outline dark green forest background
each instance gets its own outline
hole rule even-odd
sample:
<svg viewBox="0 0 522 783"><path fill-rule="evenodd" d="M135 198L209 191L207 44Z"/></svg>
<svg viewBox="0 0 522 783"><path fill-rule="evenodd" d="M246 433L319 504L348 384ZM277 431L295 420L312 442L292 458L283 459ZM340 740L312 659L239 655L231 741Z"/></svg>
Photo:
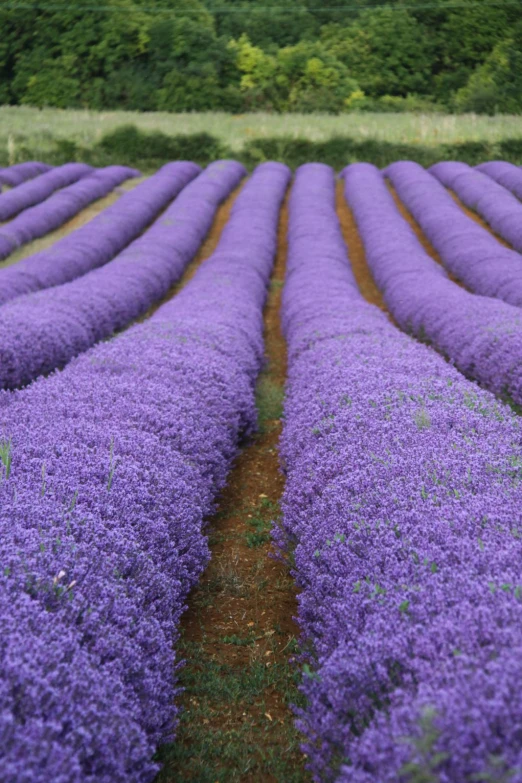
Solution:
<svg viewBox="0 0 522 783"><path fill-rule="evenodd" d="M522 3L518 1L460 0L399 0L378 5L370 0L167 0L90 0L29 2L1 0L0 9L0 103L66 108L113 109L180 112L222 110L238 113L249 111L345 113L352 110L385 111L470 111L486 113L522 113Z"/></svg>

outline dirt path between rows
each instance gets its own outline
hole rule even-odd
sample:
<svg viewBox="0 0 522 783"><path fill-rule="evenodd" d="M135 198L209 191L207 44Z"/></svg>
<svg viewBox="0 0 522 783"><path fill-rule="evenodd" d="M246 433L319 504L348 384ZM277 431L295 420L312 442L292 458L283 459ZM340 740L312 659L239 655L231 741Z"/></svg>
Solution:
<svg viewBox="0 0 522 783"><path fill-rule="evenodd" d="M296 690L297 672L292 665L298 631L293 619L297 612L295 589L286 567L270 557L270 521L279 515L278 503L285 483L279 470L277 453L286 370L286 346L281 331L279 312L286 256L287 205L285 201L279 225L277 256L264 315L266 364L256 388L260 430L244 447L237 459L219 503L218 513L210 520L209 539L213 557L191 598L182 622L179 656L188 661L181 674L181 683L186 689L181 701L184 709L175 742L162 748L159 755L164 767L157 783L184 781L211 783L235 781L273 783L298 783L309 780L289 704L300 700ZM231 204L225 204L215 223L205 249L214 248Z"/></svg>
<svg viewBox="0 0 522 783"><path fill-rule="evenodd" d="M447 189L447 191L463 212L475 222L483 228L489 233L502 245L513 250L513 247L492 229L491 227L480 215L469 208L463 203L454 191Z"/></svg>
<svg viewBox="0 0 522 783"><path fill-rule="evenodd" d="M449 270L444 264L441 257L426 236L423 230L398 195L394 187L387 181L388 188L394 200L396 206L402 216L409 224L426 253L438 264L445 270L450 280L462 288L465 288L464 284L453 274Z"/></svg>
<svg viewBox="0 0 522 783"><path fill-rule="evenodd" d="M350 262L358 287L367 301L388 312L381 293L374 280L367 263L364 247L353 213L344 196L344 181L338 180L336 184L336 211L348 252Z"/></svg>

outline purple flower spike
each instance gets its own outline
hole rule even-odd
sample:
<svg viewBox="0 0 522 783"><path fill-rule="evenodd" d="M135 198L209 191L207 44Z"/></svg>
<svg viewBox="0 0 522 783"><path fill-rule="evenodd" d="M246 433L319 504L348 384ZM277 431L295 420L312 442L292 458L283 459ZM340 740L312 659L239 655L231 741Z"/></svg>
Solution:
<svg viewBox="0 0 522 783"><path fill-rule="evenodd" d="M400 161L390 165L384 172L391 182L402 201L418 223L433 246L439 254L444 265L472 291L485 296L494 296L516 306L522 306L522 260L517 252L501 245L492 234L466 215L439 181L415 162Z"/></svg>
<svg viewBox="0 0 522 783"><path fill-rule="evenodd" d="M497 394L505 395L522 405L522 310L499 300L470 293L449 279L442 268L425 251L407 222L400 215L380 171L370 164L351 164L344 172L346 198L352 209L365 247L368 264L391 313L402 328L428 341L448 358L466 375L473 378Z"/></svg>
<svg viewBox="0 0 522 783"><path fill-rule="evenodd" d="M185 188L173 203L147 231L107 264L71 282L18 298L0 308L0 388L13 388L29 382L39 375L63 366L73 357L122 328L141 315L165 295L181 275L209 230L218 205L239 182L245 173L243 166L235 161L219 161L212 164Z"/></svg>
<svg viewBox="0 0 522 783"><path fill-rule="evenodd" d="M14 189L0 195L0 223L9 220L26 208L42 202L50 196L53 192L72 184L85 176L94 172L93 167L82 163L69 163L49 171L25 183Z"/></svg>
<svg viewBox="0 0 522 783"><path fill-rule="evenodd" d="M238 197L217 249L175 299L158 309L153 318L86 352L60 372L39 380L20 392L1 392L0 573L0 753L3 779L16 781L89 781L93 783L150 783L158 767L151 760L158 743L172 737L177 719L174 646L186 598L208 561L209 553L203 526L224 483L241 435L255 425L254 385L263 357L262 315L276 243L279 208L289 179L289 170L275 163L259 166ZM216 188L235 167L225 162L210 168L206 180L211 201ZM185 206L198 209L187 197Z"/></svg>
<svg viewBox="0 0 522 783"><path fill-rule="evenodd" d="M104 264L140 234L154 218L201 170L196 164L187 162L165 164L157 173L122 196L112 205L86 224L58 241L50 247L0 271L0 304L27 293L68 282ZM110 167L105 176L103 169L84 180L90 193L107 193L120 181L134 175L135 171L122 167ZM29 211L41 210L40 216L44 221L48 218L43 205Z"/></svg>
<svg viewBox="0 0 522 783"><path fill-rule="evenodd" d="M511 192L520 200L522 200L522 169L510 163L501 161L491 161L476 166L477 170L487 175Z"/></svg>
<svg viewBox="0 0 522 783"><path fill-rule="evenodd" d="M0 169L0 185L7 185L10 187L15 187L39 175L51 170L52 166L40 162L32 161L16 164L8 168Z"/></svg>
<svg viewBox="0 0 522 783"><path fill-rule="evenodd" d="M41 203L26 210L13 220L0 227L0 259L6 257L15 249L59 227L93 201L106 195L117 185L125 180L138 174L136 170L120 166L111 166L99 170L60 190ZM72 164L76 166L82 166L85 164Z"/></svg>
<svg viewBox="0 0 522 783"><path fill-rule="evenodd" d="M290 201L289 269L283 293L283 320L289 347L289 368L281 456L288 477L283 498L283 527L273 534L282 549L291 550L299 593L299 619L309 656L302 687L308 703L299 714L299 726L308 738L304 750L316 781L334 780L344 783L393 783L421 779L454 783L475 780L522 780L522 589L519 570L522 557L522 433L520 419L490 394L464 378L432 350L397 330L382 312L362 299L355 287L335 211L334 173L325 167L308 165L298 169ZM382 234L381 258L394 253L398 235L390 233L384 197L374 183L381 174L361 165L347 170L347 191L375 208L373 231ZM429 290L445 278L426 264L425 288ZM411 295L406 281L418 274L412 261L401 276L404 297Z"/></svg>
<svg viewBox="0 0 522 783"><path fill-rule="evenodd" d="M522 252L522 204L513 194L497 183L490 177L480 171L473 169L466 164L454 162L442 162L434 165L428 170L435 176L447 187L454 191L466 206L475 211L486 221L497 234L513 246L517 251Z"/></svg>

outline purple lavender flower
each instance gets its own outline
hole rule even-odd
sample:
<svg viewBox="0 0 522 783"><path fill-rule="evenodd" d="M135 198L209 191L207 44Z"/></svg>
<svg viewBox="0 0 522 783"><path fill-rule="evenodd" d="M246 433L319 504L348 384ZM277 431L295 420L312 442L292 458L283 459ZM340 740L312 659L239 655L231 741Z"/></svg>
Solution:
<svg viewBox="0 0 522 783"><path fill-rule="evenodd" d="M217 249L176 297L145 322L83 354L64 369L18 392L1 392L0 481L0 753L4 777L36 783L77 780L101 783L147 783L158 767L150 761L157 743L173 735L178 709L174 706L176 662L173 648L187 593L197 580L209 557L203 522L225 480L241 434L255 426L254 383L262 361L262 311L275 250L279 209L290 176L287 168L279 164L260 165L239 196ZM224 174L215 167L216 181Z"/></svg>
<svg viewBox="0 0 522 783"><path fill-rule="evenodd" d="M484 173L473 169L466 164L455 162L442 162L434 165L428 170L447 187L454 191L459 198L471 209L476 211L491 227L497 234L511 244L517 251L522 252L522 204L515 196Z"/></svg>
<svg viewBox="0 0 522 783"><path fill-rule="evenodd" d="M75 215L87 205L107 194L117 185L125 180L138 174L136 170L121 166L112 166L99 170L60 190L41 203L28 209L9 222L0 227L0 258L5 258L16 248L57 228ZM79 167L85 164L72 164Z"/></svg>
<svg viewBox="0 0 522 783"><path fill-rule="evenodd" d="M470 293L448 279L443 268L426 253L413 231L400 214L380 172L372 164L351 164L344 172L346 197L353 210L365 248L368 264L392 315L402 328L430 342L466 375L479 381L482 385L500 395L505 395L518 403L522 403L522 313L520 309L499 300Z"/></svg>
<svg viewBox="0 0 522 783"><path fill-rule="evenodd" d="M52 166L40 162L32 161L22 163L6 168L0 169L0 185L7 185L10 187L15 187L31 179L52 169Z"/></svg>
<svg viewBox="0 0 522 783"><path fill-rule="evenodd" d="M111 261L102 267L65 284L20 297L0 308L0 387L11 388L27 383L42 374L63 366L73 357L122 328L147 311L153 303L164 297L181 275L209 230L218 205L239 182L246 172L243 166L236 161L219 161L212 164L185 188L173 203L149 229Z"/></svg>
<svg viewBox="0 0 522 783"><path fill-rule="evenodd" d="M0 305L24 294L65 283L104 264L140 234L156 216L202 169L191 161L165 164L156 174L123 195L113 204L86 224L58 241L50 247L0 271ZM109 183L98 181L104 170L85 179L90 192L110 191L119 177L126 178L131 170L120 167L109 167ZM41 210L37 216L42 228L49 216L44 204L29 211ZM25 213L15 220L24 219Z"/></svg>
<svg viewBox="0 0 522 783"><path fill-rule="evenodd" d="M477 170L487 175L511 192L519 199L522 200L522 169L510 163L502 161L490 161L476 166Z"/></svg>
<svg viewBox="0 0 522 783"><path fill-rule="evenodd" d="M295 575L299 588L299 621L311 655L302 685L308 701L298 720L307 737L305 748L315 779L365 783L394 783L430 779L452 783L481 779L522 781L522 702L518 685L522 672L522 588L520 584L522 479L522 434L519 418L493 396L466 379L429 348L398 331L379 309L363 301L355 285L335 212L334 174L330 168L313 163L298 169L290 203L288 273L283 294L283 321L289 347L289 374L281 451L287 479L283 502L283 527L273 533L280 547L293 550ZM402 232L391 233L382 178L372 167L354 164L346 171L347 193L360 218L368 200L376 212L371 236L363 219L360 225L375 258L396 260ZM403 256L415 255L399 275L406 300L417 274L415 248L407 244ZM429 290L445 279L442 273L419 258L419 273L426 268L423 286Z"/></svg>
<svg viewBox="0 0 522 783"><path fill-rule="evenodd" d="M43 201L51 195L54 191L72 184L88 174L94 173L93 167L82 163L68 163L40 175L16 188L0 195L0 221L7 221L23 210Z"/></svg>
<svg viewBox="0 0 522 783"><path fill-rule="evenodd" d="M466 215L438 180L414 162L400 161L390 165L383 173L389 178L398 195L422 229L424 233L440 256L444 265L472 291L487 296L494 296L516 306L522 306L522 265L519 253L500 244L492 234Z"/></svg>

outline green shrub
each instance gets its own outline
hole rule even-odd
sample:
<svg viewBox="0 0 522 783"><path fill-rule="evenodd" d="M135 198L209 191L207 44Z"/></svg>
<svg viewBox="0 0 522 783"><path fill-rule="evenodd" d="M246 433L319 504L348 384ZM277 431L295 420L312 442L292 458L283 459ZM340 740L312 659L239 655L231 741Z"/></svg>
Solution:
<svg viewBox="0 0 522 783"><path fill-rule="evenodd" d="M455 108L460 111L472 111L478 113L493 115L498 113L521 114L522 108L522 23L518 23L513 32L513 37L497 44L487 59L477 67L470 77L467 84L456 93L454 100Z"/></svg>
<svg viewBox="0 0 522 783"><path fill-rule="evenodd" d="M124 125L103 136L97 146L105 155L109 155L114 162L140 165L140 162L179 160L192 160L203 164L225 156L229 153L219 140L207 133L202 133L170 136L159 131L148 133L141 132L135 125Z"/></svg>
<svg viewBox="0 0 522 783"><path fill-rule="evenodd" d="M170 136L162 132L146 133L131 125L124 125L107 134L93 147L84 147L70 139L50 139L44 153L39 149L34 149L22 138L17 139L16 161L40 158L55 165L73 160L84 161L96 166L119 164L133 165L146 173L155 170L168 161L177 160L193 160L203 165L223 157L236 157L250 169L263 162L273 160L284 162L293 169L304 163L315 161L330 165L338 172L352 162L366 161L382 168L397 160L412 160L426 167L442 160L458 160L473 165L492 159L502 159L522 166L522 138L513 138L498 142L473 141L433 146L389 142L372 139L361 140L346 136L337 136L325 141L316 141L288 136L277 136L247 141L240 152L235 153L210 134L202 133ZM8 163L7 148L0 148L0 166Z"/></svg>
<svg viewBox="0 0 522 783"><path fill-rule="evenodd" d="M290 137L279 137L252 141L246 144L243 150L242 158L246 165L251 166L263 161L273 159L283 161L293 168L307 162L314 161L326 163L339 171L351 162L366 161L382 168L399 159L415 160L425 166L431 165L440 159L440 151L436 148L429 148L416 145L396 144L374 140L357 141L349 137L335 137L325 142L315 142L303 139L294 139Z"/></svg>
<svg viewBox="0 0 522 783"><path fill-rule="evenodd" d="M503 159L508 160L522 166L522 138L512 138L510 139L505 139L499 143L499 157Z"/></svg>
<svg viewBox="0 0 522 783"><path fill-rule="evenodd" d="M399 96L386 95L375 98L371 98L364 95L352 103L349 108L359 111L371 112L404 113L435 113L447 111L445 108L426 97L413 95L409 95L405 97Z"/></svg>

